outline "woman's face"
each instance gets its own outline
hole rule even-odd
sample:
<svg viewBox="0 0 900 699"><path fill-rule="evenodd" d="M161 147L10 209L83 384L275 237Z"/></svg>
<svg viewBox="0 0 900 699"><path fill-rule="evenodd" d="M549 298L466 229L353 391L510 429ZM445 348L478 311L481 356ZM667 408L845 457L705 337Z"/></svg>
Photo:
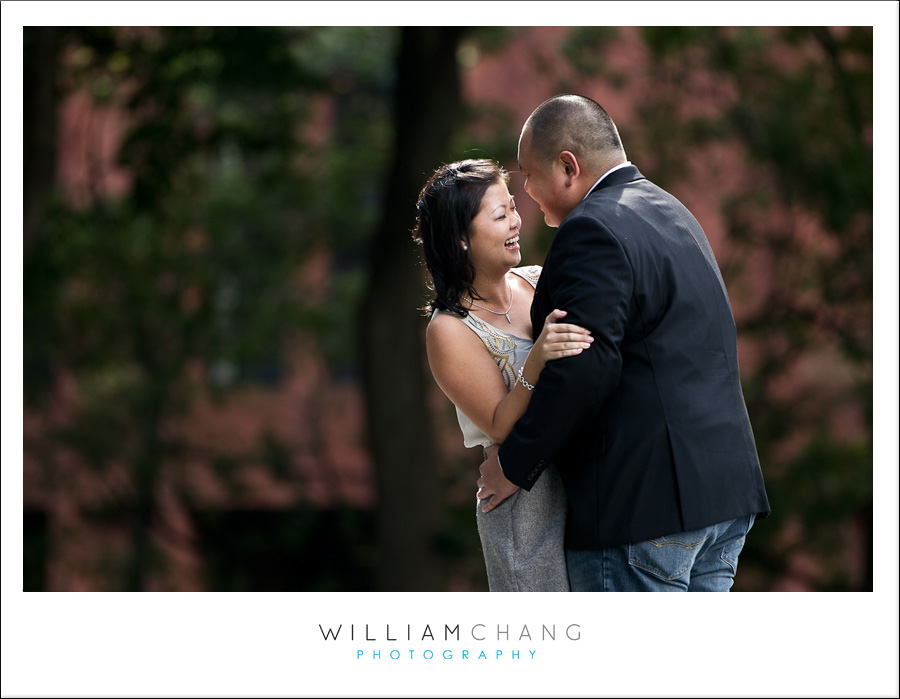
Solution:
<svg viewBox="0 0 900 699"><path fill-rule="evenodd" d="M521 262L521 255L519 243L519 230L521 226L521 219L516 209L514 199L510 194L505 182L500 181L488 188L482 200L481 208L471 223L469 233L469 253L471 261L476 270L500 272L504 273Z"/></svg>

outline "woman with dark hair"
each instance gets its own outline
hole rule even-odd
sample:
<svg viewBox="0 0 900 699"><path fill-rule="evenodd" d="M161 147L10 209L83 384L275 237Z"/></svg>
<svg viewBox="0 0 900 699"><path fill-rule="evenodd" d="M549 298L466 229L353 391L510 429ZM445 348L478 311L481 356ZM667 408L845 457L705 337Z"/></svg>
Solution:
<svg viewBox="0 0 900 699"><path fill-rule="evenodd" d="M436 297L424 309L432 315L425 335L429 364L437 384L456 407L465 447L482 446L485 451L504 440L526 409L535 384L546 362L581 353L593 340L587 330L577 326L558 322L566 313L556 309L547 318L539 337L532 343L531 303L541 267L515 267L522 261L518 240L521 220L508 189L509 174L491 160L466 160L439 167L424 186L418 199L418 221L414 236L421 245ZM569 589L563 541L567 500L554 467L529 491L520 490L488 514L476 507L478 527L491 591L560 591Z"/></svg>

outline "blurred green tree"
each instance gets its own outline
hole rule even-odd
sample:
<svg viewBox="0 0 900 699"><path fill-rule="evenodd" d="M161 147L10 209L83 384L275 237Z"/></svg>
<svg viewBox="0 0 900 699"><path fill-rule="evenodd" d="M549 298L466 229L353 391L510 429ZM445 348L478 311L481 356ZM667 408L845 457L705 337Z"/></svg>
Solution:
<svg viewBox="0 0 900 699"><path fill-rule="evenodd" d="M424 362L423 322L413 310L422 303L423 277L418 272L418 253L410 235L415 225L415 202L426 177L445 157L454 132L462 125L457 50L463 30L455 27L406 27L402 29L397 68L397 84L394 99L395 143L381 221L376 233L370 267L370 281L362 307L363 352L370 438L376 465L379 499L378 518L381 541L379 568L380 589L408 591L440 591L445 575L438 547L445 524L444 500L437 468L438 459L427 409L428 377Z"/></svg>
<svg viewBox="0 0 900 699"><path fill-rule="evenodd" d="M95 105L112 104L122 111L127 136L118 156L133 184L127 197L106 196L99 176L88 184L93 195L85 205L72 205L53 195L52 172L25 187L37 210L51 213L28 227L24 277L26 380L32 402L40 399L54 368L72 373L77 380L80 406L73 423L58 437L98 470L117 460L131 465L131 559L123 579L111 586L143 590L152 558L150 531L162 465L177 461L185 445L163 427L187 412L198 395L222 393L248 379L271 381L279 377L281 352L297 327L321 325L321 313L301 298L296 282L298 265L316 236L307 212L316 190L315 179L296 166L305 151L300 129L308 117L310 96L328 85L291 52L308 37L307 29L249 28L64 28L48 39L46 30L26 28L26 45L50 44L52 48L26 53L26 69L41 76L26 92L26 103L47 111L48 80L64 94L87 90ZM26 163L36 163L47 150L38 136L27 139Z"/></svg>

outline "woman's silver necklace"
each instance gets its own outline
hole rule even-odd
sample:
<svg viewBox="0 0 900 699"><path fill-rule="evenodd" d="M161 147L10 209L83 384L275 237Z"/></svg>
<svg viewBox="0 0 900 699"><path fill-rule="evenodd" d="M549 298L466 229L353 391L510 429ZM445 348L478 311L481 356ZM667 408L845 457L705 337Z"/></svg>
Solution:
<svg viewBox="0 0 900 699"><path fill-rule="evenodd" d="M507 285L510 295L510 302L506 311L500 312L487 308L473 301L472 299L466 298L466 301L479 308L495 315L504 315L509 323L511 324L511 320L509 316L513 300L513 291L507 279Z"/></svg>

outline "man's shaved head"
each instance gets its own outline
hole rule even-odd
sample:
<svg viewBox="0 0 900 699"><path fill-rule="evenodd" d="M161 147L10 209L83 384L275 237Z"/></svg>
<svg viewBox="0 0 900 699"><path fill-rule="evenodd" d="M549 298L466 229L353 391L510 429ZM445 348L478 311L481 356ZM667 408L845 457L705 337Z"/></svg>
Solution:
<svg viewBox="0 0 900 699"><path fill-rule="evenodd" d="M561 151L571 151L583 166L593 173L601 174L609 168L626 160L625 153L616 126L606 111L593 100L579 95L559 95L545 101L530 116L523 127L520 148L525 144L538 167L548 168Z"/></svg>

